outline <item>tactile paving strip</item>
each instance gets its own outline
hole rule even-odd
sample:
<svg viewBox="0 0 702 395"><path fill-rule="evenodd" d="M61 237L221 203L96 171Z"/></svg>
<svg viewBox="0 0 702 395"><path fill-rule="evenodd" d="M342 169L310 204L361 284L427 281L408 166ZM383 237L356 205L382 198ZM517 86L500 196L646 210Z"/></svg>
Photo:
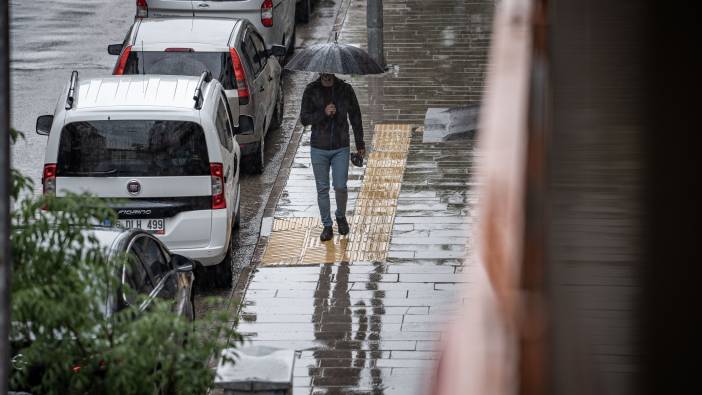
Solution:
<svg viewBox="0 0 702 395"><path fill-rule="evenodd" d="M319 218L275 218L266 250L261 261L261 265L268 266L308 265L346 261L384 261L387 255L399 195L410 143L412 130L410 125L394 124L375 125L373 144L373 150L369 155L360 191L356 199L354 215L348 218L352 233L346 236L341 236L336 233L333 240L323 243L318 239L323 227Z"/></svg>

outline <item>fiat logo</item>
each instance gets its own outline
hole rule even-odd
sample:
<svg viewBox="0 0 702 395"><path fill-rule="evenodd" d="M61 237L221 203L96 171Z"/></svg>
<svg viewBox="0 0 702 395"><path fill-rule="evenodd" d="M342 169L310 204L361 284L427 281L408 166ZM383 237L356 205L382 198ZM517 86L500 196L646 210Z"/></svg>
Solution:
<svg viewBox="0 0 702 395"><path fill-rule="evenodd" d="M136 180L132 180L127 183L127 191L130 195L134 196L138 195L141 191L141 184Z"/></svg>

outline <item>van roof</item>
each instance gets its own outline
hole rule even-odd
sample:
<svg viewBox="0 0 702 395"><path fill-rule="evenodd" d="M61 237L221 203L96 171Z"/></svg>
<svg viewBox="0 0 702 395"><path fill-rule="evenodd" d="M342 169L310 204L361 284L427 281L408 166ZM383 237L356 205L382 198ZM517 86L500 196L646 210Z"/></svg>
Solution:
<svg viewBox="0 0 702 395"><path fill-rule="evenodd" d="M187 109L194 109L195 102L193 98L199 77L183 76L151 75L127 75L79 80L76 88L74 109L78 111L88 109L93 109L107 107L150 107ZM203 92L209 84L205 84L203 88Z"/></svg>
<svg viewBox="0 0 702 395"><path fill-rule="evenodd" d="M149 18L141 20L136 35L134 45L140 47L143 41L144 44L171 43L194 43L227 47L233 30L240 23L240 19L218 18L190 18Z"/></svg>

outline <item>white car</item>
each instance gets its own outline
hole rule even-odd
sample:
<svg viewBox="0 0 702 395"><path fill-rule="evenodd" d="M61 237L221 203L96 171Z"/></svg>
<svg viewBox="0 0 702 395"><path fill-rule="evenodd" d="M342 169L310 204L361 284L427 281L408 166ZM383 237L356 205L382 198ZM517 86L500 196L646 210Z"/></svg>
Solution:
<svg viewBox="0 0 702 395"><path fill-rule="evenodd" d="M284 45L291 53L294 48L295 42L295 22L296 0L136 0L136 18L153 18L178 16L209 17L242 18L249 20L263 36L266 46L270 49L273 44Z"/></svg>
<svg viewBox="0 0 702 395"><path fill-rule="evenodd" d="M230 111L222 85L205 73L200 77L144 75L98 78L80 80L75 70L52 115L42 115L37 120L37 134L48 135L42 181L44 194L89 193L110 200L119 217L119 226L126 228L139 228L155 235L174 253L199 261L204 266L214 266L209 271L218 282L216 286L230 286L232 281L232 229L238 224L240 203L239 182L239 148L233 136L239 131L232 126Z"/></svg>
<svg viewBox="0 0 702 395"><path fill-rule="evenodd" d="M279 127L282 122L283 110L282 69L275 55L284 55L286 49L280 45L273 45L271 49L266 49L257 29L246 19L198 18L187 17L183 18L137 19L121 44L108 45L108 53L119 56L115 65L114 74L141 74L200 75L203 70L211 71L224 87L233 114L233 122L240 126L241 134L237 136L245 163L256 173L262 173L265 165L264 146L267 130Z"/></svg>

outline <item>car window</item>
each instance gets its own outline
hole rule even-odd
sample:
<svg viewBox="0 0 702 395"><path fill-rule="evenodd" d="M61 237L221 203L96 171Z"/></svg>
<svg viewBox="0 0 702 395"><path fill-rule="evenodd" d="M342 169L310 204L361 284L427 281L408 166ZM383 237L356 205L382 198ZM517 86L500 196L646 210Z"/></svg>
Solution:
<svg viewBox="0 0 702 395"><path fill-rule="evenodd" d="M141 261L137 256L134 251L130 251L127 255L127 263L125 269L125 276L124 280L129 289L124 289L124 295L128 304L133 305L136 303L136 295L139 294L147 295L151 293L154 287L152 280L143 265Z"/></svg>
<svg viewBox="0 0 702 395"><path fill-rule="evenodd" d="M260 62L261 68L264 68L267 63L268 59L265 46L262 38L255 32L251 31L249 35L255 47L257 54L258 61Z"/></svg>
<svg viewBox="0 0 702 395"><path fill-rule="evenodd" d="M244 57L246 62L252 70L255 77L259 74L262 68L261 65L256 47L251 39L251 32L246 37L246 38L242 44L242 49L244 53Z"/></svg>
<svg viewBox="0 0 702 395"><path fill-rule="evenodd" d="M220 142L229 151L233 151L233 140L232 133L229 121L229 117L223 101L220 98L217 113L216 126Z"/></svg>
<svg viewBox="0 0 702 395"><path fill-rule="evenodd" d="M138 257L139 257L147 271L152 277L155 284L170 271L170 265L156 241L155 241L149 237L143 236L136 239L132 245L132 248Z"/></svg>
<svg viewBox="0 0 702 395"><path fill-rule="evenodd" d="M57 168L57 176L80 177L183 176L210 175L209 160L205 136L201 126L193 122L149 120L102 120L70 123L63 128L60 137Z"/></svg>
<svg viewBox="0 0 702 395"><path fill-rule="evenodd" d="M133 50L127 59L124 75L146 74L200 76L203 71L210 71L213 77L220 81L226 90L236 89L236 85L231 58L228 52L217 52L143 51Z"/></svg>

